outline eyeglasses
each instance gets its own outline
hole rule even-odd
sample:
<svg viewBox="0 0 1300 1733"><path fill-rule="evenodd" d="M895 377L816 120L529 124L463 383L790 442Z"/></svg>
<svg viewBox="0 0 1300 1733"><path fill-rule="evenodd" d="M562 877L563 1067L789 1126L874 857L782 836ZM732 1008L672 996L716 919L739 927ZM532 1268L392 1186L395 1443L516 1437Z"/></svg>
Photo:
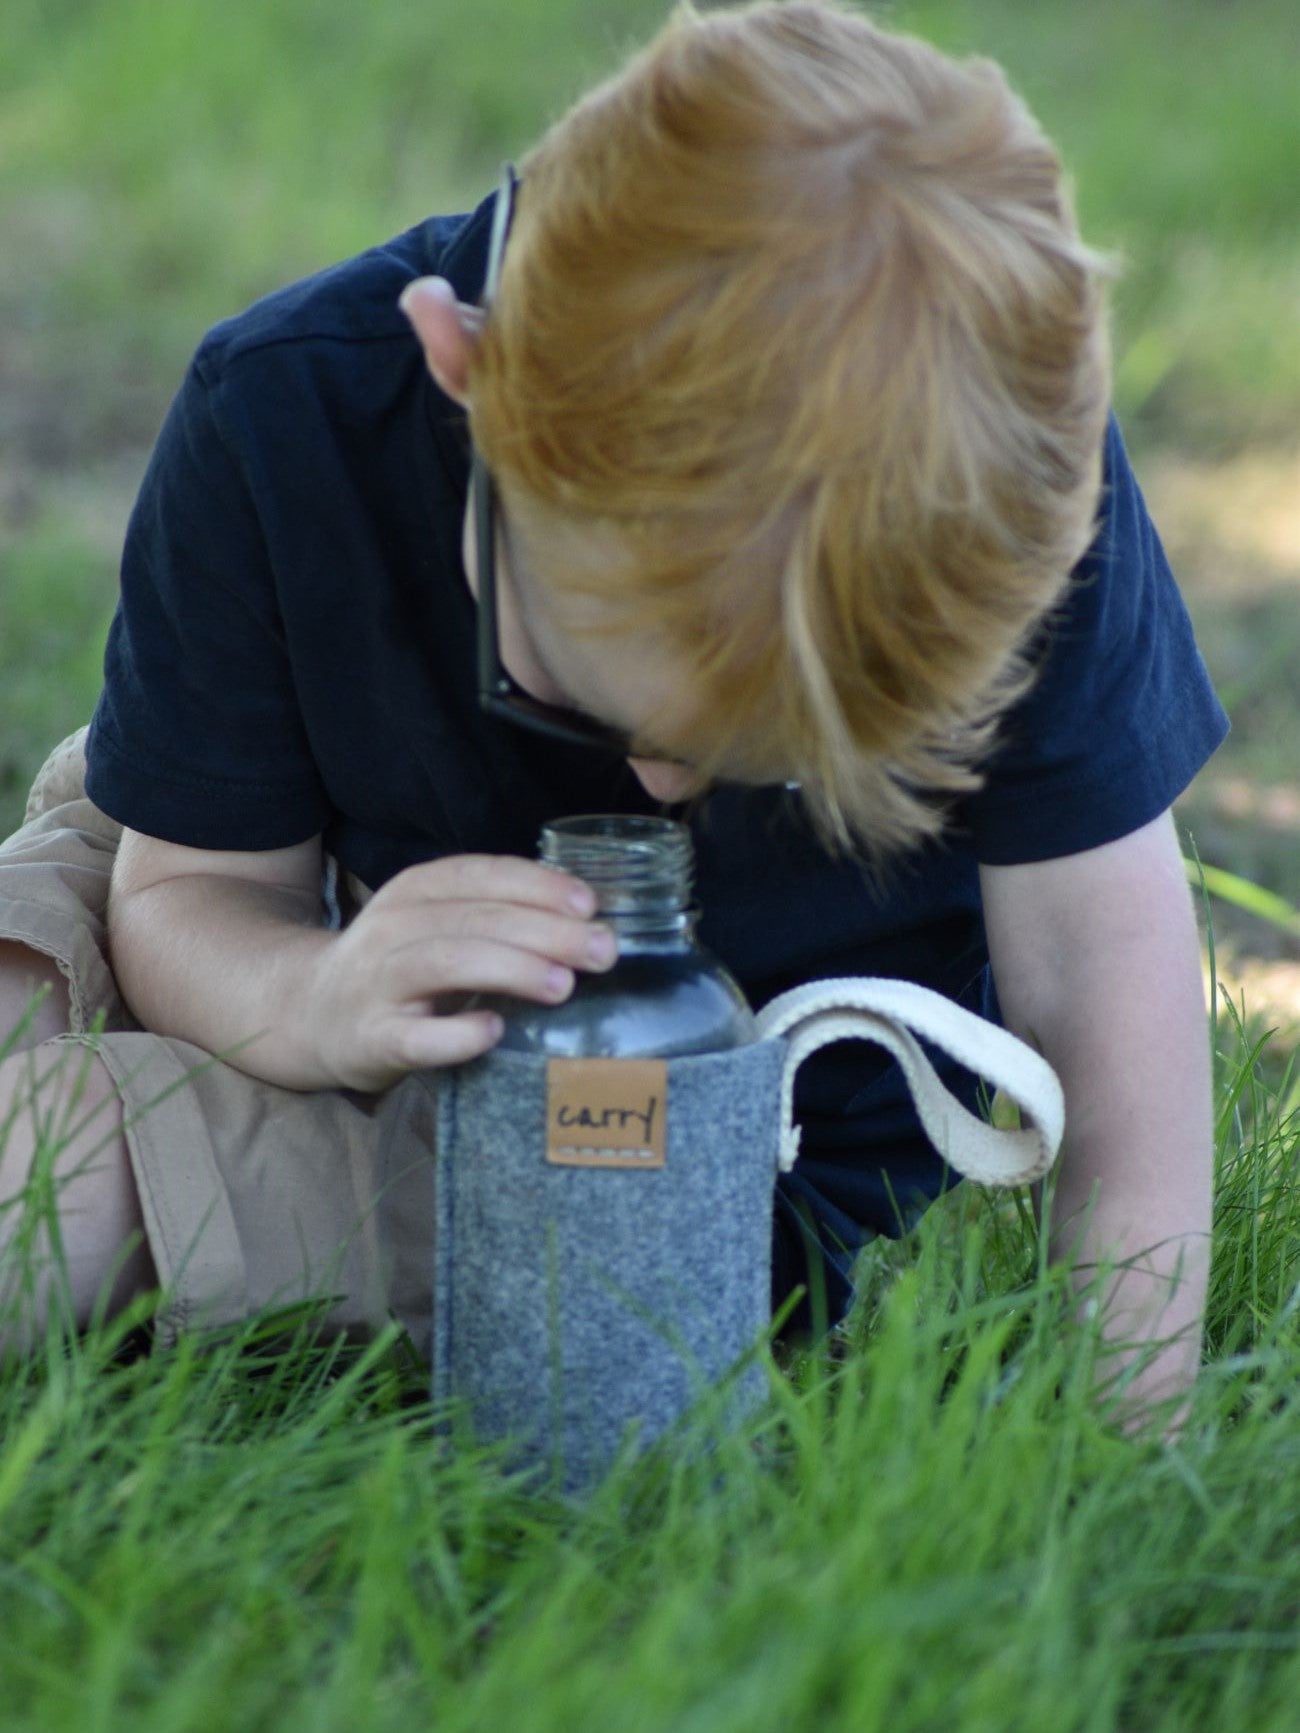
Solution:
<svg viewBox="0 0 1300 1733"><path fill-rule="evenodd" d="M545 703L524 690L507 672L500 657L496 589L496 492L492 479L477 451L472 452L470 482L478 579L477 618L478 699L485 712L556 740L602 749L626 757L633 752L632 736L574 709ZM490 239L486 278L479 305L486 312L495 301L518 181L513 166L507 163L496 202Z"/></svg>

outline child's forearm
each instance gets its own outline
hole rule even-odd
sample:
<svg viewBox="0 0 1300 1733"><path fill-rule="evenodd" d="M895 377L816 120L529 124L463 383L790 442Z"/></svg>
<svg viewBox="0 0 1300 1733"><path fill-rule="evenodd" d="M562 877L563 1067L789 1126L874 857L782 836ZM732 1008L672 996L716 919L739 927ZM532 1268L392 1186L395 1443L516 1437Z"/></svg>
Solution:
<svg viewBox="0 0 1300 1733"><path fill-rule="evenodd" d="M299 891L215 875L173 878L113 899L110 909L111 958L117 983L135 1018L151 1032L185 1039L255 1077L295 1090L328 1087L331 1081L314 1055L311 1040L312 971L334 936L324 927L318 898Z"/></svg>
<svg viewBox="0 0 1300 1733"><path fill-rule="evenodd" d="M1104 1146L1070 1145L1053 1200L1050 1245L1053 1258L1070 1260L1076 1288L1089 1290L1088 1306L1099 1305L1101 1334L1117 1346L1098 1366L1100 1391L1116 1389L1121 1414L1139 1421L1153 1407L1187 1395L1200 1367L1211 1245L1210 1142L1207 1128L1185 1128L1186 1141L1175 1148L1168 1136L1145 1137L1133 1128L1116 1127ZM1184 1417L1185 1405L1176 1403L1164 1423L1175 1428ZM1099 1290L1094 1285L1098 1265L1117 1267ZM1169 1177L1168 1189L1155 1191L1148 1176L1162 1173Z"/></svg>
<svg viewBox="0 0 1300 1733"><path fill-rule="evenodd" d="M1121 1373L1130 1373L1121 1408L1137 1417L1151 1404L1185 1394L1200 1367L1203 1316L1209 1272L1212 1206L1212 1131L1205 1016L1199 1002L1199 976L1195 1001L1187 987L1159 1031L1151 1030L1143 1047L1127 1043L1107 1060L1103 1043L1080 1043L1054 1057L1066 1092L1068 1130L1052 1204L1049 1250L1073 1265L1076 1287L1091 1286L1099 1264L1121 1265L1091 1297L1101 1308L1101 1333L1126 1351L1107 1357L1099 1370L1103 1388ZM1141 1100L1127 1099L1118 1066L1135 1066Z"/></svg>
<svg viewBox="0 0 1300 1733"><path fill-rule="evenodd" d="M1173 825L1167 815L1139 832L1087 855L984 874L986 917L1000 996L1008 1025L1038 1046L1059 1074L1066 1098L1066 1130L1052 1206L1051 1250L1074 1258L1081 1286L1099 1262L1134 1262L1113 1278L1103 1300L1102 1328L1109 1338L1131 1342L1139 1355L1163 1338L1176 1338L1130 1386L1130 1408L1186 1391L1198 1368L1212 1216L1213 1133L1208 1032L1195 922ZM1114 1358L1101 1370L1104 1379L1121 1368Z"/></svg>
<svg viewBox="0 0 1300 1733"><path fill-rule="evenodd" d="M1071 1259L1076 1287L1090 1287L1098 1264L1126 1263L1089 1302L1101 1304L1100 1332L1118 1347L1099 1366L1099 1385L1105 1391L1121 1379L1120 1412L1139 1420L1151 1406L1184 1396L1195 1380L1201 1359L1203 1317L1209 1271L1210 1225L1208 1204L1186 1195L1163 1200L1164 1208L1152 1208L1150 1199L1127 1197L1125 1185L1102 1181L1092 1214L1061 1223L1068 1202L1058 1192L1054 1205L1051 1239L1052 1256ZM1168 1418L1171 1425L1180 1421L1184 1410L1178 1405Z"/></svg>
<svg viewBox="0 0 1300 1733"><path fill-rule="evenodd" d="M1200 966L1192 921L1186 918L1159 923L1149 935L1100 949L1089 964L1081 963L1057 1019L1039 1026L1044 1053L1060 1075L1066 1098L1066 1137L1052 1206L1051 1251L1073 1261L1080 1286L1090 1281L1099 1262L1130 1264L1113 1275L1100 1295L1102 1331L1109 1339L1134 1345L1132 1354L1108 1357L1101 1374L1107 1381L1137 1355L1145 1360L1162 1339L1168 1343L1134 1374L1123 1403L1131 1413L1189 1389L1199 1367L1212 1218L1213 1135L1209 1043Z"/></svg>

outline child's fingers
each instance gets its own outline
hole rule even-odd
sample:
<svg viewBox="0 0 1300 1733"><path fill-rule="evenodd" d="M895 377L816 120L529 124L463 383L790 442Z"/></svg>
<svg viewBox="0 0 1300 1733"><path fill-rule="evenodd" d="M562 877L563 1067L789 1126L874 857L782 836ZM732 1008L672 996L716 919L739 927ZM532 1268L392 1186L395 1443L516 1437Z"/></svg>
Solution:
<svg viewBox="0 0 1300 1733"><path fill-rule="evenodd" d="M395 1048L393 1059L401 1071L429 1068L442 1068L467 1062L489 1051L499 1041L503 1026L501 1017L495 1012L474 1011L407 1022L394 1032Z"/></svg>
<svg viewBox="0 0 1300 1733"><path fill-rule="evenodd" d="M523 857L468 854L447 857L413 866L392 878L375 896L358 919L379 906L432 902L460 901L516 903L589 918L595 911L594 892L580 879Z"/></svg>
<svg viewBox="0 0 1300 1733"><path fill-rule="evenodd" d="M411 1014L432 1005L440 1013L449 994L484 992L554 1004L572 992L576 975L567 964L510 945L469 937L437 935L394 950L383 968L375 973L369 1002L371 1014L380 1018L391 1012Z"/></svg>
<svg viewBox="0 0 1300 1733"><path fill-rule="evenodd" d="M446 920L437 924L429 914L408 918L405 927L384 933L382 973L375 978L379 992L394 1004L407 1004L455 990L503 992L522 997L549 998L549 983L553 968L600 972L611 967L617 956L617 940L608 924L563 918L510 905L450 905Z"/></svg>

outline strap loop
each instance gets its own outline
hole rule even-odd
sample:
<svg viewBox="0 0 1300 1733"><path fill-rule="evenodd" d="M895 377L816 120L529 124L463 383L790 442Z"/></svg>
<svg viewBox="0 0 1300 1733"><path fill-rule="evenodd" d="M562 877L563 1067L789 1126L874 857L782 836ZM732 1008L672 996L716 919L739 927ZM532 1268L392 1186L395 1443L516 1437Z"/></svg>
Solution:
<svg viewBox="0 0 1300 1733"><path fill-rule="evenodd" d="M775 998L757 1016L760 1039L788 1038L788 1049L782 1082L780 1168L788 1172L799 1155L799 1127L793 1123L793 1089L797 1069L811 1053L833 1041L856 1037L882 1045L898 1060L913 1096L923 1128L937 1151L954 1170L987 1186L1014 1187L1042 1178L1057 1157L1064 1128L1064 1101L1058 1078L1043 1058L1009 1032L960 1007L937 992L906 981L885 978L853 977L810 982ZM997 1130L969 1111L942 1082L917 1037L932 1043L1009 1096L1021 1110L1022 1129Z"/></svg>

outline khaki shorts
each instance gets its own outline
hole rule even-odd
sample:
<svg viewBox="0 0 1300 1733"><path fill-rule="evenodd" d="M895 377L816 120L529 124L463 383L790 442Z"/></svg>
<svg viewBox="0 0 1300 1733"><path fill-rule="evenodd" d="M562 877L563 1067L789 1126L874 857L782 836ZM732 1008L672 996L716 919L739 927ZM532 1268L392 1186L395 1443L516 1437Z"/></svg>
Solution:
<svg viewBox="0 0 1300 1733"><path fill-rule="evenodd" d="M68 1041L92 1045L107 1066L124 1104L127 1144L162 1296L156 1323L163 1340L195 1326L230 1324L264 1308L326 1298L328 1326L365 1333L395 1317L427 1361L431 1342L433 1175L436 1075L411 1075L378 1097L347 1091L294 1092L254 1079L187 1042L144 1032L122 1002L109 965L105 921L110 872L122 829L85 797L84 729L57 748L33 785L23 828L0 845L0 939L18 940L55 961L68 984L72 1004ZM96 1016L103 1017L103 1033L90 1034Z"/></svg>

